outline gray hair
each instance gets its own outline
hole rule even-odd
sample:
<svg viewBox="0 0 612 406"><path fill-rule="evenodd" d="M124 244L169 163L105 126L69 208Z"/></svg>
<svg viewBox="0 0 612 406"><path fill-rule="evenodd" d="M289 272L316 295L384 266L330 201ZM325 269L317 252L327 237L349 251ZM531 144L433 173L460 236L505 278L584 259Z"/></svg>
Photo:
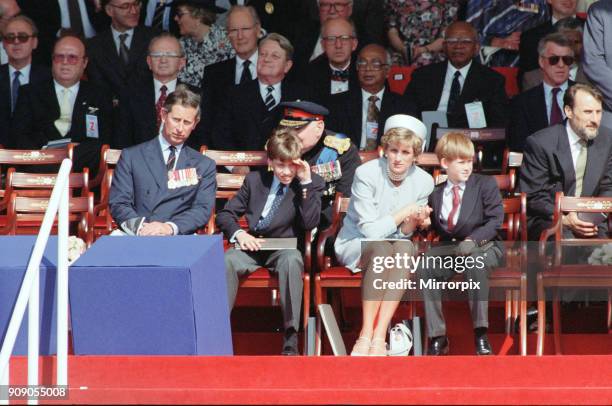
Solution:
<svg viewBox="0 0 612 406"><path fill-rule="evenodd" d="M267 41L273 41L278 43L281 48L285 51L287 60L293 60L294 48L290 41L284 36L280 34L276 33L270 33L263 38L260 42L260 46L264 44Z"/></svg>
<svg viewBox="0 0 612 406"><path fill-rule="evenodd" d="M572 47L572 43L569 40L565 35L561 33L556 32L547 35L539 41L537 50L539 56L543 56L545 52L546 46L549 43L553 43L561 47L568 47L571 51L573 57L574 52Z"/></svg>
<svg viewBox="0 0 612 406"><path fill-rule="evenodd" d="M185 52L183 46L179 40L172 34L168 32L162 32L151 39L149 43L148 49L148 53L151 53L151 50L155 43L160 40L165 39L170 39L175 40L179 47L179 54L181 57L185 57Z"/></svg>
<svg viewBox="0 0 612 406"><path fill-rule="evenodd" d="M39 31L34 21L30 18L25 15L21 14L15 16L10 18L6 23L4 27L6 28L8 25L15 21L22 21L31 26L33 36L38 36ZM1 10L1 5L0 8Z"/></svg>
<svg viewBox="0 0 612 406"><path fill-rule="evenodd" d="M242 11L247 11L250 15L255 23L261 26L261 21L255 8L251 6L237 5L233 5L228 12L226 18L226 27L231 15L237 12Z"/></svg>
<svg viewBox="0 0 612 406"><path fill-rule="evenodd" d="M321 25L320 36L323 37L323 33L327 25L333 21L342 21L346 22L351 25L352 36L357 37L357 32L355 24L352 20L353 19L338 18L334 18L336 19L331 19L326 21Z"/></svg>

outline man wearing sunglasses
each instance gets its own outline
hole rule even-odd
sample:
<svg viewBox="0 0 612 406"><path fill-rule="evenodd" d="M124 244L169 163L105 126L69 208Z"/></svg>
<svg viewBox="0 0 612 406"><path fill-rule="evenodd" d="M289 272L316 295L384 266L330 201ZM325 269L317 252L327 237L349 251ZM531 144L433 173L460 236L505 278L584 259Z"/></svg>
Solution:
<svg viewBox="0 0 612 406"><path fill-rule="evenodd" d="M38 30L33 21L24 15L18 15L8 20L2 31L2 43L8 55L8 63L0 67L0 144L6 144L11 120L14 111L21 86L31 83L39 83L49 79L51 75L48 68L42 65L32 64L32 52L38 44L37 37Z"/></svg>
<svg viewBox="0 0 612 406"><path fill-rule="evenodd" d="M565 118L563 110L563 98L568 87L575 83L569 80L570 67L574 64L574 53L572 45L567 37L559 33L552 33L541 39L538 48L540 69L542 73L543 83L515 97L512 101L512 118L509 123L507 138L509 148L513 151L523 152L527 137L536 132L546 127L562 123Z"/></svg>
<svg viewBox="0 0 612 406"><path fill-rule="evenodd" d="M39 83L26 85L21 88L14 114L11 129L11 147L19 149L40 149L44 147L60 147L69 142L78 143L74 152L74 170L78 172L86 167L90 167L90 173L98 168L98 164L101 144L109 143L112 132L111 101L104 89L81 79L88 62L84 43L80 38L69 33L59 38L53 50L52 65L52 79Z"/></svg>
<svg viewBox="0 0 612 406"><path fill-rule="evenodd" d="M155 32L150 27L138 26L142 5L141 0L102 0L101 4L104 11L111 19L111 24L110 28L100 33L87 42L89 61L87 72L89 80L110 90L113 97L113 103L116 107L119 103L119 96L129 83L137 80L141 80L150 76L149 70L146 63L147 47Z"/></svg>
<svg viewBox="0 0 612 406"><path fill-rule="evenodd" d="M21 10L19 6L15 0L0 0L0 32L3 31L8 21L13 17L19 14ZM8 56L3 45L5 44L0 44L0 64L4 64L8 63Z"/></svg>

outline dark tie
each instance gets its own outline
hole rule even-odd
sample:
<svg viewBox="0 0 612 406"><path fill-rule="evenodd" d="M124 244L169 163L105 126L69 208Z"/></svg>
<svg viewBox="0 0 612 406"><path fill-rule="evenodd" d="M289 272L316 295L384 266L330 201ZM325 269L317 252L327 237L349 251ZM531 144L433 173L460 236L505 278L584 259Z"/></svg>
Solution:
<svg viewBox="0 0 612 406"><path fill-rule="evenodd" d="M451 113L455 107L455 106L458 101L461 91L461 87L459 79L461 75L460 71L456 71L454 75L454 79L453 79L450 91L447 107L447 113Z"/></svg>
<svg viewBox="0 0 612 406"><path fill-rule="evenodd" d="M453 231L455 225L454 222L454 218L456 214L460 207L461 199L459 192L459 186L455 185L452 189L453 197L452 208L448 216L447 223L447 228L449 232Z"/></svg>
<svg viewBox="0 0 612 406"><path fill-rule="evenodd" d="M125 42L129 34L125 33L123 33L119 35L120 44L119 45L119 55L124 65L127 65L129 61L129 50L127 46L126 42Z"/></svg>
<svg viewBox="0 0 612 406"><path fill-rule="evenodd" d="M73 32L78 35L82 35L84 33L83 26L78 0L67 0L70 23L70 27Z"/></svg>
<svg viewBox="0 0 612 406"><path fill-rule="evenodd" d="M277 191L271 206L268 212L265 217L260 218L253 231L259 232L266 229L270 224L273 218L275 213L279 207L282 201L284 193L284 184L279 184Z"/></svg>
<svg viewBox="0 0 612 406"><path fill-rule="evenodd" d="M367 122L378 123L379 116L380 112L376 104L379 99L376 95L371 95L368 99L369 103L368 104L367 118ZM365 149L369 151L375 150L377 146L377 140L372 138L366 138L366 144Z"/></svg>
<svg viewBox="0 0 612 406"><path fill-rule="evenodd" d="M20 81L19 76L20 78L21 72L19 71L15 71L14 74L14 78L12 82L11 97L11 112L13 112L15 108L16 103L19 92L19 88L21 84Z"/></svg>
<svg viewBox="0 0 612 406"><path fill-rule="evenodd" d="M157 123L157 129L159 130L161 122L161 111L163 107L167 97L166 93L168 88L164 85L162 85L160 89L160 95L156 103L155 107L156 111Z"/></svg>
<svg viewBox="0 0 612 406"><path fill-rule="evenodd" d="M554 125L563 123L563 118L561 110L557 101L557 96L561 89L557 87L552 89L552 95L550 115L550 120L549 125Z"/></svg>
<svg viewBox="0 0 612 406"><path fill-rule="evenodd" d="M172 145L169 148L170 152L166 165L166 167L167 171L171 171L174 169L174 165L176 160L176 147Z"/></svg>
<svg viewBox="0 0 612 406"><path fill-rule="evenodd" d="M243 68L240 80L240 82L238 83L242 84L248 82L252 80L251 72L249 68L251 63L248 59L243 62Z"/></svg>
<svg viewBox="0 0 612 406"><path fill-rule="evenodd" d="M332 70L331 79L333 81L339 81L344 82L349 80L349 70L347 69L345 70Z"/></svg>
<svg viewBox="0 0 612 406"><path fill-rule="evenodd" d="M160 1L158 0L158 4L156 6L153 17L151 27L159 31L162 31L163 27L163 21L164 13L166 8L165 3L165 1Z"/></svg>
<svg viewBox="0 0 612 406"><path fill-rule="evenodd" d="M274 87L272 86L268 86L267 89L267 94L265 100L265 104L268 110L272 110L276 104L276 101L273 95Z"/></svg>

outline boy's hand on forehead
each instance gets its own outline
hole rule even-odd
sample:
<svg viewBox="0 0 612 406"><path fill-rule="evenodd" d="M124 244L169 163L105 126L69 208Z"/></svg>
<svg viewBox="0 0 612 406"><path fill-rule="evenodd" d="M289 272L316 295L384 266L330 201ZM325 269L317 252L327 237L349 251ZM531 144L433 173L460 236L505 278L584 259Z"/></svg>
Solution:
<svg viewBox="0 0 612 406"><path fill-rule="evenodd" d="M306 183L311 181L311 169L309 163L301 159L296 159L292 161L296 168L296 175L301 183Z"/></svg>

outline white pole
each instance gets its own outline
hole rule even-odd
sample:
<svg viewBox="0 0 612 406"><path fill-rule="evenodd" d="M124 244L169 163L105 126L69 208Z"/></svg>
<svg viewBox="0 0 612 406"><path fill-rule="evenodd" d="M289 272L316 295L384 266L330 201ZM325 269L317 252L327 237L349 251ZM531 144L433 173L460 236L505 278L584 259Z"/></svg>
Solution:
<svg viewBox="0 0 612 406"><path fill-rule="evenodd" d="M39 350L39 335L40 326L39 322L40 318L39 314L40 312L39 304L40 300L39 296L40 288L40 267L36 266L34 269L28 304L28 368L27 379L28 385L38 385L38 372ZM34 399L28 399L28 404L38 404L37 399L33 398Z"/></svg>
<svg viewBox="0 0 612 406"><path fill-rule="evenodd" d="M65 185L62 190L58 213L58 256L57 279L57 385L67 385L68 378L67 367L68 339L68 242L69 224L68 220L69 212L69 179L67 179Z"/></svg>
<svg viewBox="0 0 612 406"><path fill-rule="evenodd" d="M2 386L7 389L6 390L6 396L8 393L9 378L10 362L7 362L7 364L5 370L0 369L0 386ZM8 396L5 398L7 399L0 399L0 405L8 405L9 403Z"/></svg>
<svg viewBox="0 0 612 406"><path fill-rule="evenodd" d="M55 217L55 213L57 212L62 189L66 187L72 164L71 160L65 159L61 165L56 183L49 201L49 204L44 216L26 271L5 336L0 353L0 371L7 370L8 364L25 311L33 282L34 274L38 272L39 267Z"/></svg>

